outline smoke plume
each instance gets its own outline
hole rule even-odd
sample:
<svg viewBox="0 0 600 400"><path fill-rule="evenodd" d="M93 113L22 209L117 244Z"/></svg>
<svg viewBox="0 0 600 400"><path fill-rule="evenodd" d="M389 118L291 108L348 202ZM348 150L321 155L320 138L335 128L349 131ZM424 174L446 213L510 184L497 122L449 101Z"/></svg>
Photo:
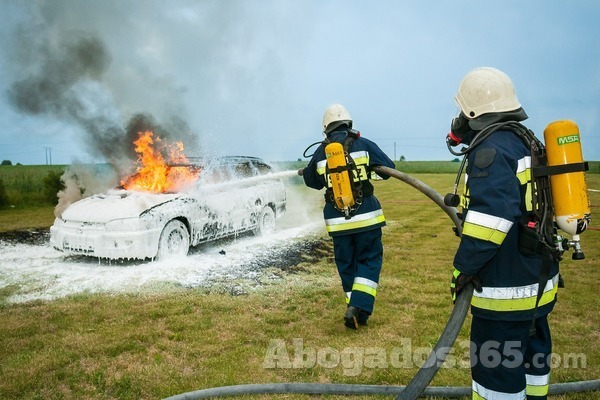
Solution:
<svg viewBox="0 0 600 400"><path fill-rule="evenodd" d="M18 112L32 116L49 117L76 128L78 136L72 139L82 142L87 153L92 159L104 159L111 165L113 171L108 174L106 170L100 172L74 161L61 178L66 188L58 194L59 202L55 212L58 216L71 203L83 197L104 191L117 184L120 178L130 173L137 157L133 143L141 132L150 130L164 141L182 141L184 146L195 150L198 146L184 115L184 109L174 97L177 93L168 82L163 82L162 87L169 92L168 96L152 91L155 86L149 85L149 91L136 93L142 99L153 97L163 98L171 105L157 108L168 110L160 115L160 120L149 111L143 110L126 115L131 109L119 104L114 94L120 89L113 86L115 81L110 75L113 57L103 40L92 32L79 29L63 29L59 15L32 5L32 14L38 17L22 23L14 34L11 57L14 62L14 67L5 93L10 105ZM178 107L179 114L171 112Z"/></svg>
<svg viewBox="0 0 600 400"><path fill-rule="evenodd" d="M34 43L27 43L36 47L32 54L36 55L26 75L21 77L11 84L7 94L10 102L18 111L33 115L47 115L74 124L80 128L89 154L96 157L100 156L108 161L121 171L135 159L132 142L137 138L138 131L151 130L163 139L195 141L188 125L181 116L173 116L164 124L159 124L152 115L143 112L134 115L127 121L123 121L118 106L113 102L110 88L105 83L104 76L110 64L111 56L102 40L88 32L78 31L55 32L54 41L47 37L35 37ZM24 36L23 42L31 41L30 36Z"/></svg>
<svg viewBox="0 0 600 400"><path fill-rule="evenodd" d="M60 218L64 210L71 204L83 198L96 194L103 193L117 185L119 180L114 170L101 166L86 165L79 163L74 163L67 168L61 177L65 187L57 193L58 201L54 211L55 216Z"/></svg>

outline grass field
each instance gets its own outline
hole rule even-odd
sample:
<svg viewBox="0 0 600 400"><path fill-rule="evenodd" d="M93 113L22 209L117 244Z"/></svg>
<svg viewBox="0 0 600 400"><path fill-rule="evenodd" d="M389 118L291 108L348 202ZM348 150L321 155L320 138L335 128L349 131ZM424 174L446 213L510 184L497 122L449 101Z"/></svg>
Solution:
<svg viewBox="0 0 600 400"><path fill-rule="evenodd" d="M160 293L133 295L79 295L50 302L39 301L23 304L7 304L5 300L15 288L0 287L0 399L157 399L197 389L238 384L300 382L406 385L417 370L420 359L435 343L452 309L449 288L452 260L458 241L451 230L452 224L445 214L419 192L396 180L383 181L375 182L377 195L382 202L388 223L384 230L384 265L374 314L367 328L357 332L346 329L341 321L345 305L334 263L326 256L316 263L299 262L293 273L285 274L282 281L241 296L198 290L175 288ZM565 260L560 267L567 286L559 291L559 302L550 317L555 353L560 360L552 374L551 383L600 379L600 326L599 231L591 230L581 235L586 258L582 261ZM455 346L453 368L442 368L432 383L437 386L470 386L466 345L469 317ZM452 189L454 174L411 174L444 194ZM550 397L556 399L599 399L598 392ZM245 396L244 398L308 399L318 397L305 395ZM290 362L271 363L274 349L287 350ZM600 175L589 174L589 188L600 189ZM600 192L589 192L594 213L600 203ZM577 355L577 365L567 365L571 355ZM324 245L330 246L330 240L323 234ZM327 396L333 399L349 398L342 396Z"/></svg>
<svg viewBox="0 0 600 400"><path fill-rule="evenodd" d="M44 180L50 175L64 173L65 166L46 166L42 165L30 166L17 165L15 166L0 166L0 182L1 182L8 200L8 205L18 208L28 207L32 205L40 205L45 203L49 203Z"/></svg>
<svg viewBox="0 0 600 400"><path fill-rule="evenodd" d="M63 165L48 166L44 165L21 165L9 166L1 165L0 170L0 213L6 208L29 208L33 206L44 206L56 204L57 200L56 194L60 188L56 186L60 183L59 178L69 166ZM396 161L396 168L406 173L454 174L458 171L460 163L456 161ZM73 171L74 175L83 174L96 180L115 181L114 171L109 164L91 164L89 165L77 165ZM276 162L272 163L278 170L295 169L306 166L307 161L299 161L297 162ZM590 161L588 175L600 173L600 161Z"/></svg>

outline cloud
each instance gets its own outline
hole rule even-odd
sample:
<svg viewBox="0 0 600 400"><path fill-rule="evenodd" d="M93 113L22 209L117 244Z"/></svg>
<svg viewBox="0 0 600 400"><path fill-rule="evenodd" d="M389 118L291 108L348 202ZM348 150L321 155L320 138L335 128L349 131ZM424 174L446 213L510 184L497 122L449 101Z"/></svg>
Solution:
<svg viewBox="0 0 600 400"><path fill-rule="evenodd" d="M530 117L529 126L539 135L552 119L569 117L591 132L600 130L595 106L600 100L600 53L593 41L600 35L600 26L596 23L600 8L594 1L579 1L576 6L557 2L508 0L498 7L471 0L433 5L423 2L382 1L375 5L359 2L333 1L222 1L214 0L166 2L157 0L131 1L104 0L100 2L55 0L46 2L3 2L0 11L3 56L0 65L10 85L40 73L39 64L25 61L45 57L56 65L70 54L64 45L78 40L95 41L104 51L95 74L85 73L60 97L34 99L20 98L22 106L50 106L50 100L78 100L89 125L81 124L67 113L73 106L65 104L50 107L61 126L47 114L19 119L0 102L0 142L32 144L60 134L76 145L94 123L115 128L106 142L113 143L123 133L131 116L145 115L177 137L191 142L185 146L195 154L242 154L260 156L270 160L296 160L306 146L321 138L320 121L323 109L337 101L347 106L364 136L376 141L389 155L404 155L408 160L451 159L443 140L456 109L452 99L461 78L472 68L487 65L504 69L514 80L518 95ZM586 157L600 160L600 143L591 136ZM26 38L37 46L24 46L6 42L11 38ZM81 145L90 153L102 147L102 140Z"/></svg>

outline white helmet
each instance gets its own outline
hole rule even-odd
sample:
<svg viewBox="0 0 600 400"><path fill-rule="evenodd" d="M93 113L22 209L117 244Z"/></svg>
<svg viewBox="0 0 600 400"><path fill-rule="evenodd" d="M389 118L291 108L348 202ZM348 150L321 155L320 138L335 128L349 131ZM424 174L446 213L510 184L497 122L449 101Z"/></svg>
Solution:
<svg viewBox="0 0 600 400"><path fill-rule="evenodd" d="M463 79L459 86L455 99L464 115L470 119L476 118L487 113L497 113L518 110L521 106L516 95L511 79L503 72L495 68L487 67L481 67L470 71Z"/></svg>
<svg viewBox="0 0 600 400"><path fill-rule="evenodd" d="M324 112L322 121L323 125L323 132L327 133L331 131L342 124L345 123L352 127L352 119L349 113L345 107L339 104L332 104ZM338 124L331 124L335 122Z"/></svg>

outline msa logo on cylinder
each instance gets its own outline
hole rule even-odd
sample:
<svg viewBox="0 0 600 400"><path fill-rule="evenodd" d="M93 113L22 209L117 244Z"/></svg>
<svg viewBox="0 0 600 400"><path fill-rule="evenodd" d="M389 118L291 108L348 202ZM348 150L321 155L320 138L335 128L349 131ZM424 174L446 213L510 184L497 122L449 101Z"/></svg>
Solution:
<svg viewBox="0 0 600 400"><path fill-rule="evenodd" d="M575 134L573 135L571 135L559 137L557 138L558 142L558 145L562 145L572 143L579 142L579 135Z"/></svg>

